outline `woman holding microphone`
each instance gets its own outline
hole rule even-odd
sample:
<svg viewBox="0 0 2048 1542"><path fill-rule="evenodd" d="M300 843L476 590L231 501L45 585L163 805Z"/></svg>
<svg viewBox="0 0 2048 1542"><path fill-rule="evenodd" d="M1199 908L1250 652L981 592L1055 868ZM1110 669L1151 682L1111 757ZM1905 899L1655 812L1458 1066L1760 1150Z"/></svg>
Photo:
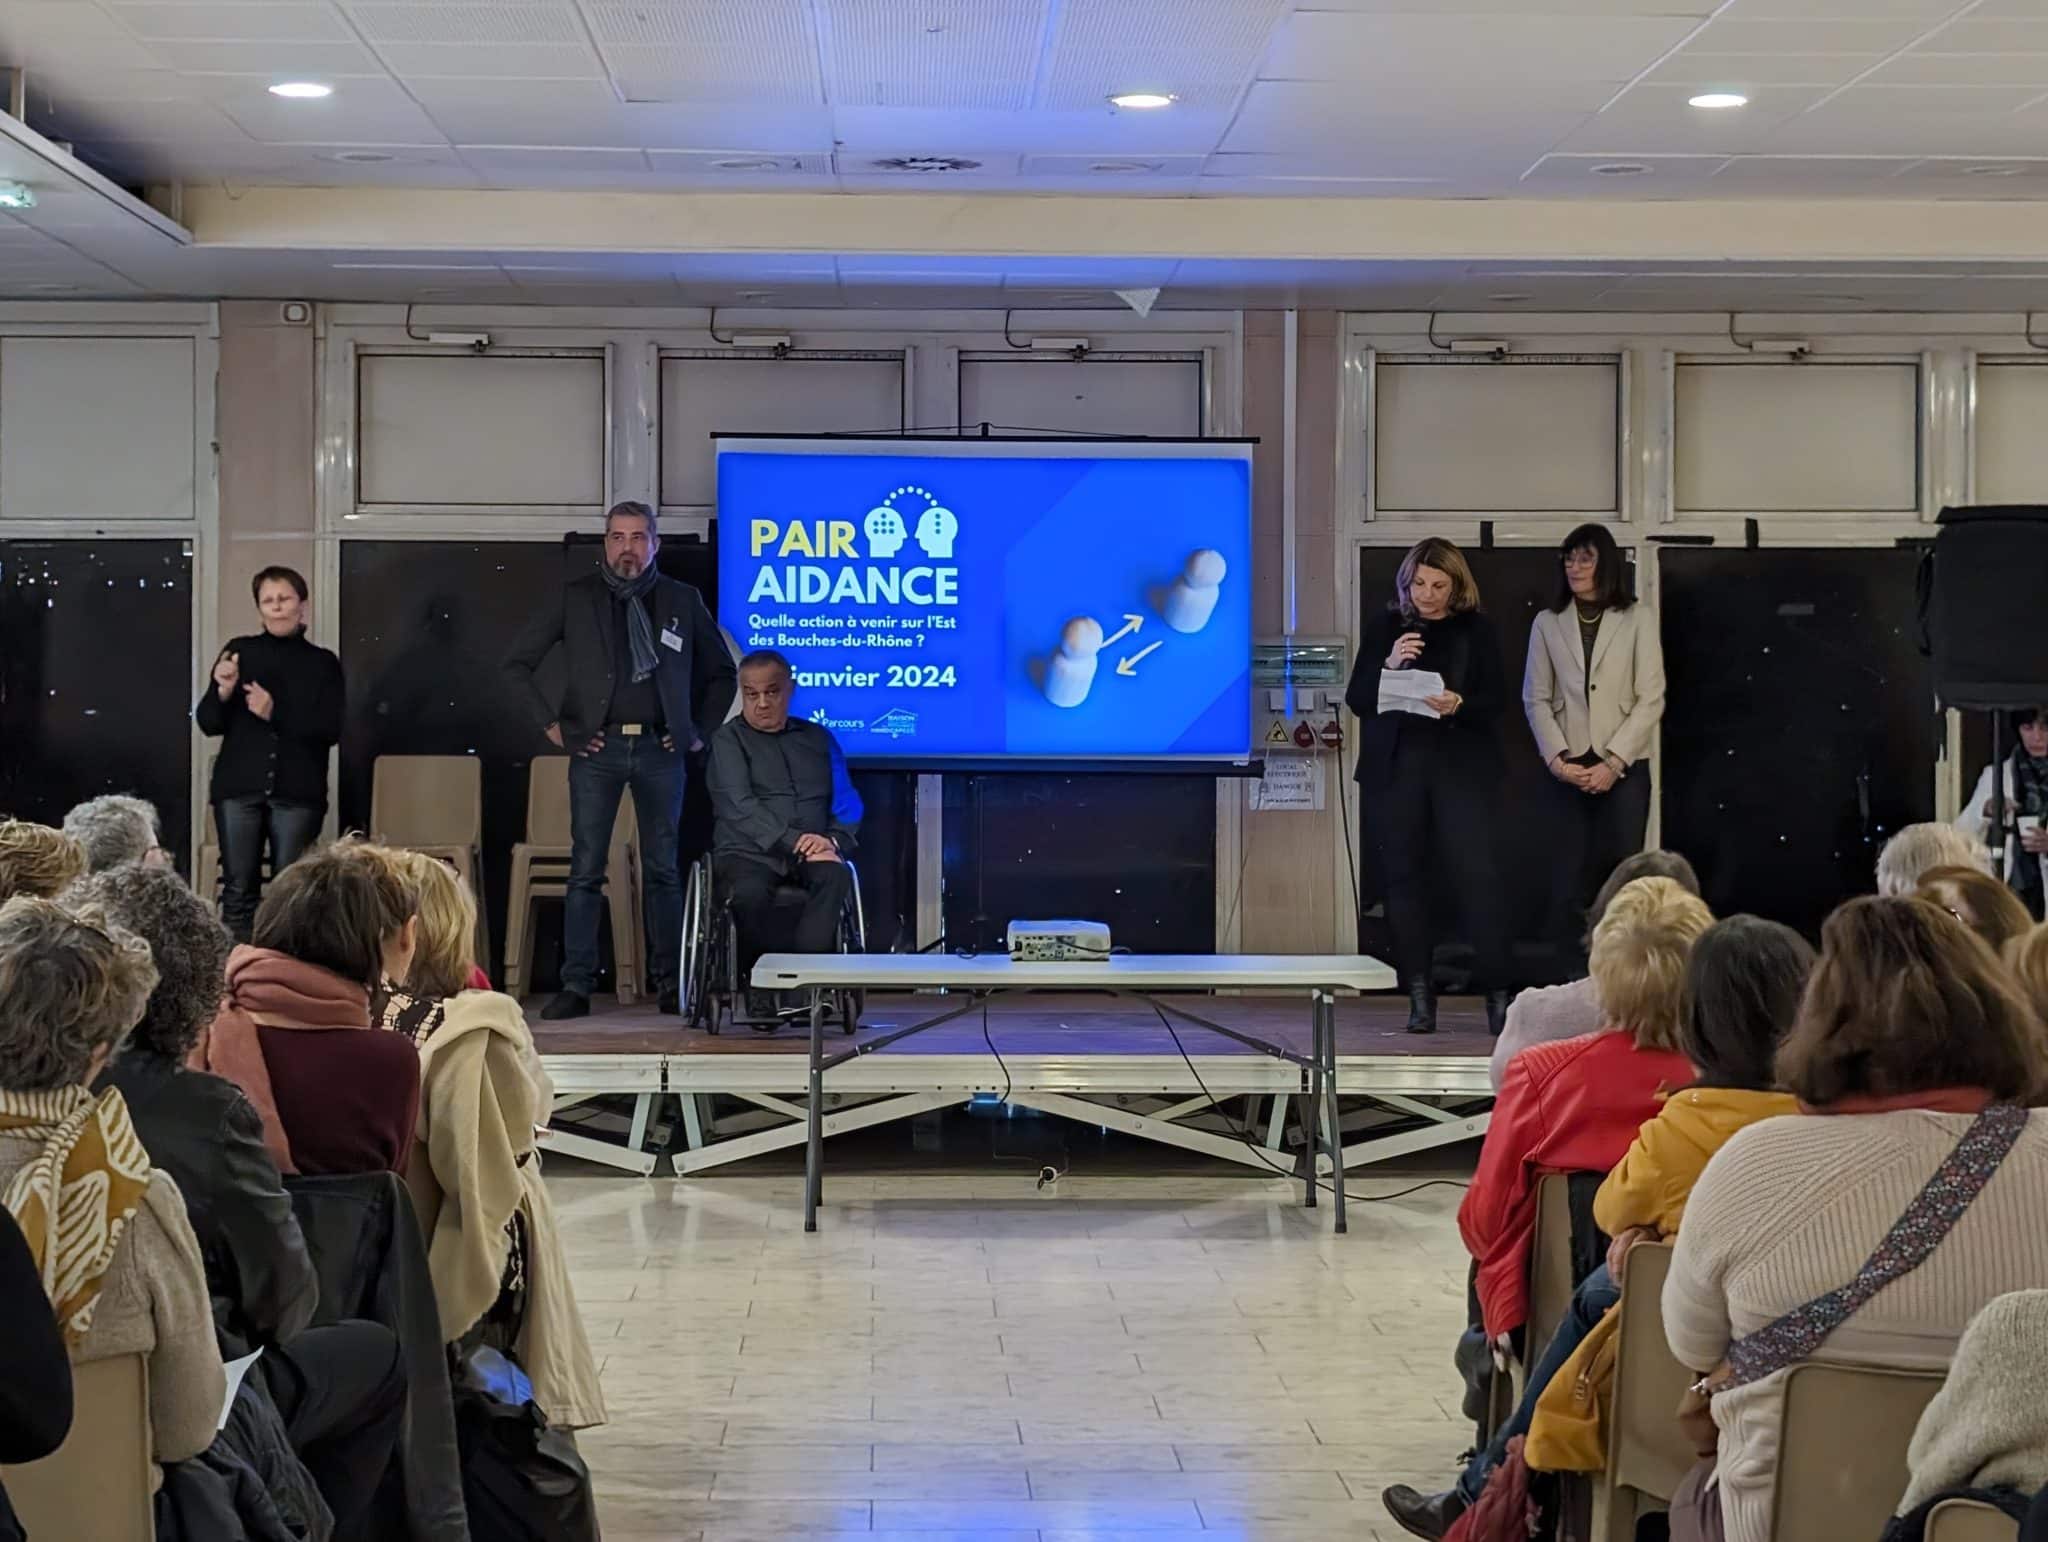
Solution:
<svg viewBox="0 0 2048 1542"><path fill-rule="evenodd" d="M1623 558L1606 526L1590 522L1571 531L1560 544L1558 580L1553 603L1533 622L1522 693L1525 713L1540 756L1558 784L1555 814L1559 853L1546 932L1554 943L1574 953L1579 949L1586 912L1606 875L1621 861L1643 849L1651 791L1649 754L1665 703L1665 675L1656 618L1630 594Z"/></svg>
<svg viewBox="0 0 2048 1542"><path fill-rule="evenodd" d="M1412 547L1399 567L1392 605L1366 626L1345 701L1361 722L1358 780L1364 814L1383 867L1396 967L1412 1001L1407 1031L1430 1034L1437 1026L1431 917L1433 895L1442 888L1458 898L1475 951L1474 981L1485 993L1489 1028L1500 1033L1509 1000L1508 935L1495 864L1494 809L1502 767L1496 725L1507 696L1497 632L1479 608L1478 588L1460 550L1448 540L1431 537ZM1438 674L1443 688L1410 705L1381 707L1381 672L1412 671Z"/></svg>

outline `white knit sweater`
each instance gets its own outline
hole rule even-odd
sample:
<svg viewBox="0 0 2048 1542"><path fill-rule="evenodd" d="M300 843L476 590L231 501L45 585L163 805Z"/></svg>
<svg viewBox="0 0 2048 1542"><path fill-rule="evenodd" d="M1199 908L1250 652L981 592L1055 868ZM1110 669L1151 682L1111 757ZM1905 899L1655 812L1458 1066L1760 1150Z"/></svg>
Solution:
<svg viewBox="0 0 2048 1542"><path fill-rule="evenodd" d="M1719 1363L1730 1342L1849 1281L1969 1127L1970 1116L1907 1111L1881 1114L1788 1117L1764 1121L1739 1132L1711 1160L1691 1195L1662 1299L1669 1347L1683 1364L1703 1371ZM1887 1287L1831 1336L1815 1358L1914 1368L1946 1367L1969 1320L1996 1295L2048 1285L2048 1226L2042 1225L2042 1195L2048 1192L2048 1111L2035 1111L2010 1156L1932 1257L1917 1270ZM1712 1408L1720 1431L1718 1470L1728 1542L1768 1542L1782 1408L1782 1373L1716 1396Z"/></svg>
<svg viewBox="0 0 2048 1542"><path fill-rule="evenodd" d="M2010 1487L2031 1494L2048 1484L2048 1290L2030 1290L1997 1297L1972 1319L1958 1346L1948 1380L1927 1407L1915 1431L1909 1451L1911 1480L1897 1510L1904 1515L1944 1489L1967 1487Z"/></svg>

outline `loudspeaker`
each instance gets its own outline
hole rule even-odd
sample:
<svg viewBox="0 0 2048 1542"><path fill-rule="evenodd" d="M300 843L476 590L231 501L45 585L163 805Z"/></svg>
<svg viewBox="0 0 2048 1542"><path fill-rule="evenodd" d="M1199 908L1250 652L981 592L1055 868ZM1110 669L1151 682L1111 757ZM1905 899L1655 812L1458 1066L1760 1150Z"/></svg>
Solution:
<svg viewBox="0 0 2048 1542"><path fill-rule="evenodd" d="M2021 708L2048 702L2048 534L2048 507L2012 505L1951 508L1942 511L1936 540L1922 567L1919 591L1923 650L1933 658L1936 695L1945 707L1984 710Z"/></svg>

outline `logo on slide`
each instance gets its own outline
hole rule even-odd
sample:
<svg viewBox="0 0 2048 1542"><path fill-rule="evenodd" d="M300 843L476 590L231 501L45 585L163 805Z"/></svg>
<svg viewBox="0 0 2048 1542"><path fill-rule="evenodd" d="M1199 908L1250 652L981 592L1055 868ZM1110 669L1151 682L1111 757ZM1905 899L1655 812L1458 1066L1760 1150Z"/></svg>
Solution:
<svg viewBox="0 0 2048 1542"><path fill-rule="evenodd" d="M915 735L917 731L917 717L915 713L897 707L885 713L869 725L874 733L894 739Z"/></svg>
<svg viewBox="0 0 2048 1542"><path fill-rule="evenodd" d="M924 487L909 485L897 487L866 515L863 525L870 559L894 559L907 539L913 537L928 559L951 560L959 526L957 516ZM914 496L925 500L925 507L917 516L914 533L896 506L896 499Z"/></svg>
<svg viewBox="0 0 2048 1542"><path fill-rule="evenodd" d="M856 730L866 727L864 720L831 717L826 708L820 707L809 713L809 722L832 729Z"/></svg>

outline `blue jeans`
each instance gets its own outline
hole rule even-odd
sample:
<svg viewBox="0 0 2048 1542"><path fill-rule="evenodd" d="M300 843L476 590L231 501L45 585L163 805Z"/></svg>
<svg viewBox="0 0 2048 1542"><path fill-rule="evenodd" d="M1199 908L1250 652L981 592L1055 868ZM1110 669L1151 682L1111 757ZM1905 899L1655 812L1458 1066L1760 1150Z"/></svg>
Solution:
<svg viewBox="0 0 2048 1542"><path fill-rule="evenodd" d="M686 774L683 749L666 750L657 736L609 734L596 754L573 753L569 768L572 856L565 900L563 989L585 996L593 994L598 970L598 934L604 909L607 859L621 795L631 789L638 824L645 912L650 938L649 975L657 993L673 989L677 975L682 903L678 858L678 827ZM630 939L614 938L614 949L626 947Z"/></svg>
<svg viewBox="0 0 2048 1542"><path fill-rule="evenodd" d="M1505 1458L1507 1443L1514 1437L1527 1434L1539 1395L1621 1296L1604 1263L1583 1280L1574 1293L1571 1307L1528 1375L1524 1393L1509 1420L1495 1433L1487 1446L1475 1454L1456 1486L1457 1493L1469 1503L1478 1497L1491 1470Z"/></svg>
<svg viewBox="0 0 2048 1542"><path fill-rule="evenodd" d="M264 851L268 844L272 876L282 872L304 853L318 833L325 811L321 806L266 798L258 794L221 798L214 804L222 875L221 909L222 921L236 942L249 942L259 899Z"/></svg>

